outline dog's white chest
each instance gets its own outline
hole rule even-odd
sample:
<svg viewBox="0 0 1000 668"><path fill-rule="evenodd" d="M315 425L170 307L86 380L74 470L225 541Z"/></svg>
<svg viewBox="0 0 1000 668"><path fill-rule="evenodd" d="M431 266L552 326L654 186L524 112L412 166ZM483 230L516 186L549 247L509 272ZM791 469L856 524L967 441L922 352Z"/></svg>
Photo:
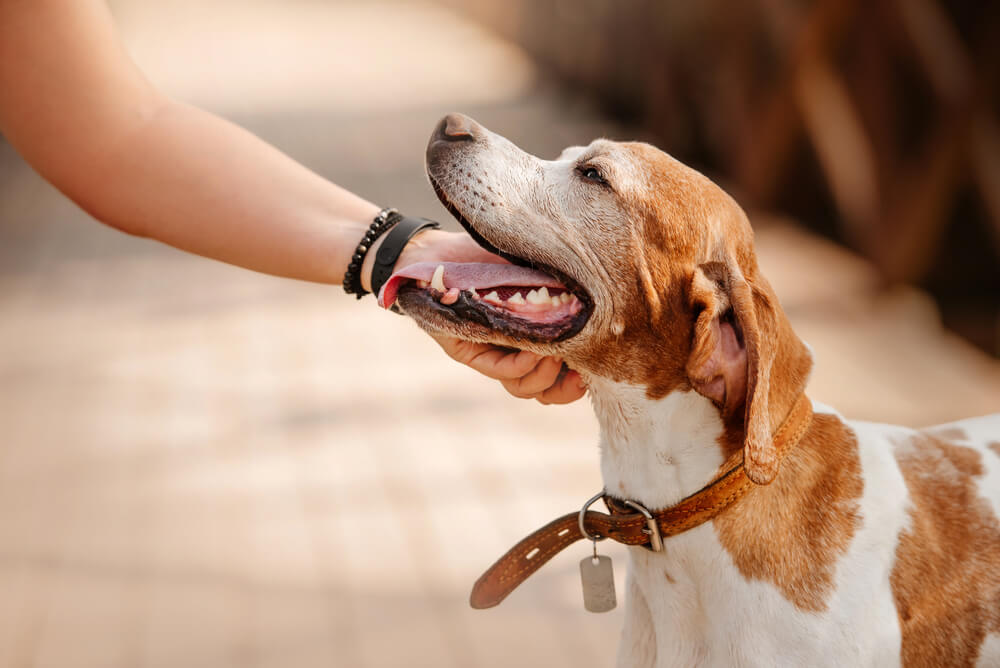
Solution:
<svg viewBox="0 0 1000 668"><path fill-rule="evenodd" d="M626 620L619 652L619 666L634 668L664 668L670 666L899 666L900 628L889 582L898 533L905 523L905 488L886 436L875 429L868 433L859 433L861 465L866 484L858 508L863 521L837 565L833 590L820 610L802 610L771 582L745 576L721 543L711 522L668 540L662 554L639 548L631 548L626 603Z"/></svg>
<svg viewBox="0 0 1000 668"><path fill-rule="evenodd" d="M631 549L626 622L619 651L619 666L658 668L677 666L898 666L899 629L890 595L879 595L874 576L866 591L842 592L824 612L801 611L768 582L747 580L738 570L715 536L709 523L673 540L666 553L655 554L639 548Z"/></svg>

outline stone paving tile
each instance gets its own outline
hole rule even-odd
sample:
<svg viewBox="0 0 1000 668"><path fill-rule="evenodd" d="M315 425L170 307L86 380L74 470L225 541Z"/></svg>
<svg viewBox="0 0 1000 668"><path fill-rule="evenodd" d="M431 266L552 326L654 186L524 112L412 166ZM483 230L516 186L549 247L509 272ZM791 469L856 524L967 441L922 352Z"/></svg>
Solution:
<svg viewBox="0 0 1000 668"><path fill-rule="evenodd" d="M407 321L348 299L333 289L271 279L166 252L158 259L95 262L107 282L141 283L165 275L176 304L192 303L191 312L133 307L132 297L98 296L67 271L64 283L19 308L5 302L0 350L5 361L0 418L9 439L0 459L0 578L17 583L0 605L0 633L16 639L3 647L11 666L23 655L43 665L157 665L242 665L248 660L306 666L318 654L339 665L497 665L511 649L502 637L510 633L544 665L561 665L558 658L610 657L617 624L586 616L577 606L572 557L556 563L524 595L497 611L477 614L465 604L469 585L512 539L600 486L595 461L595 425L586 405L548 409L513 399L469 370L453 365ZM197 302L208 284L220 302L208 311ZM35 279L27 274L4 281L4 295ZM592 648L572 640L580 629L589 629L587 644L606 638ZM70 649L86 636L88 651Z"/></svg>
<svg viewBox="0 0 1000 668"><path fill-rule="evenodd" d="M622 612L599 616L582 611L575 567L584 547L562 554L496 610L472 611L466 603L470 584L503 550L542 522L573 508L599 488L595 421L586 402L552 408L512 399L497 384L451 362L412 323L348 298L337 289L270 278L188 256L102 228L86 219L0 145L0 430L0 666L358 666L602 666L612 664ZM131 44L145 43L140 55L174 87L231 116L328 177L371 198L424 215L445 216L424 182L419 162L425 138L438 115L457 106L541 155L554 155L564 145L623 131L572 99L537 84L509 48L439 9L397 4L339 4L299 11L299 3L246 3L244 21L263 31L260 44L282 44L282 33L310 22L309 39L336 42L347 30L376 41L385 16L418 26L437 49L407 82L415 91L440 68L482 47L480 72L452 73L449 85L395 112L308 94L299 105L290 91L261 107L227 98L191 78L192 40L207 38L236 4L220 1L184 5L176 17L162 3L114 2ZM909 289L883 294L865 263L786 224L761 220L760 258L798 329L816 349L818 364L810 392L849 414L921 425L1000 406L999 366L942 331L923 297ZM382 62L371 86L383 86L412 48ZM330 72L315 67L294 76L324 83ZM515 57L515 81L491 52ZM280 91L281 77L270 72L262 78ZM212 78L234 71L206 68ZM624 566L621 549L607 549Z"/></svg>

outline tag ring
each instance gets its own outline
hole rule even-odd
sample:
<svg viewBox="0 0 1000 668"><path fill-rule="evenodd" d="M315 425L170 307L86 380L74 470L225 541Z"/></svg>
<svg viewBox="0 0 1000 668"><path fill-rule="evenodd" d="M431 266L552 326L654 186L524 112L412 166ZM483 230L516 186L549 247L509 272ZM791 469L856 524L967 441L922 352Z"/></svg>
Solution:
<svg viewBox="0 0 1000 668"><path fill-rule="evenodd" d="M604 490L595 495L586 502L579 512L578 523L580 531L584 538L593 541L596 545L596 542L605 540L608 536L601 536L598 534L592 537L586 530L584 520L586 512L593 503L605 496Z"/></svg>

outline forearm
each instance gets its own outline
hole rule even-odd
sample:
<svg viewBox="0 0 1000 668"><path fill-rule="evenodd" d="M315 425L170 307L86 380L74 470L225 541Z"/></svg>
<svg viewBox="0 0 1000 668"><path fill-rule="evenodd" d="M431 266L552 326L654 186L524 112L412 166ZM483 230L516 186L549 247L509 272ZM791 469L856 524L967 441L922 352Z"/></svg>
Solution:
<svg viewBox="0 0 1000 668"><path fill-rule="evenodd" d="M325 180L237 126L205 112L167 99L144 78L118 40L110 13L102 0L0 0L0 131L38 172L100 221L133 234L153 238L187 251L266 273L326 283L339 283L358 243L378 207ZM534 396L543 402L575 400L584 393L578 376L561 372L561 362L445 337L439 341L449 355L502 382L515 396ZM428 230L408 242L398 260L398 266L424 261L497 262L502 260L478 247L469 235ZM369 252L361 272L362 286L367 290L374 256L382 237Z"/></svg>
<svg viewBox="0 0 1000 668"><path fill-rule="evenodd" d="M203 111L168 100L148 120L120 142L101 170L92 171L93 179L76 200L100 220L128 232L158 240L181 249L262 272L319 282L339 283L353 251L378 207L327 181L239 127Z"/></svg>
<svg viewBox="0 0 1000 668"><path fill-rule="evenodd" d="M150 85L119 44L108 9L100 0L0 0L0 130L35 169L98 220L130 233L159 240L185 250L263 272L322 282L340 282L349 258L378 207L326 181L236 125L165 97Z"/></svg>

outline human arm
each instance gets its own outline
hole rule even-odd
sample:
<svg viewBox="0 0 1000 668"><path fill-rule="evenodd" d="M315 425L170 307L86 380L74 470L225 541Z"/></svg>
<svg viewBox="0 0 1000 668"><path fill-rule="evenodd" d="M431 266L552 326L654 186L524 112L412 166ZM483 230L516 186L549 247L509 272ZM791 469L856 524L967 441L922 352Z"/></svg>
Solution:
<svg viewBox="0 0 1000 668"><path fill-rule="evenodd" d="M339 284L354 249L379 207L325 180L238 126L201 110L173 100L155 88L133 62L120 42L107 6L99 0L0 0L0 130L30 165L95 218L130 234L156 239L183 250L266 273L324 283ZM400 263L465 257L468 261L490 256L465 235L430 230L419 235L404 251ZM536 371L539 361L513 380L506 375L528 366L528 354L512 365L503 354L491 366L480 359L479 370L510 383ZM468 346L442 339L441 344L453 358ZM373 251L362 269L362 285L368 289Z"/></svg>
<svg viewBox="0 0 1000 668"><path fill-rule="evenodd" d="M131 234L153 238L184 250L271 274L327 283L339 283L353 248L379 208L318 176L243 129L201 110L170 99L150 84L122 47L105 4L94 0L0 0L0 127L9 141L36 170L98 220Z"/></svg>

